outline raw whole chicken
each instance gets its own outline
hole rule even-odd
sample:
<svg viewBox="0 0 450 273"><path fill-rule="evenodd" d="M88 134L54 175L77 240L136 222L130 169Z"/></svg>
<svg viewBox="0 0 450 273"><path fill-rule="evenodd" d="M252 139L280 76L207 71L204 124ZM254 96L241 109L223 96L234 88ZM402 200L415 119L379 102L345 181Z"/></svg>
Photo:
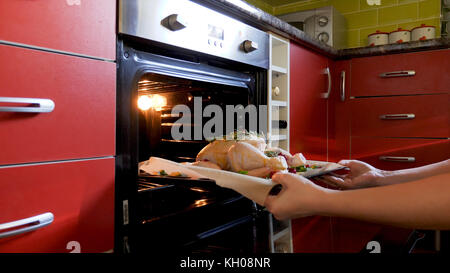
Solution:
<svg viewBox="0 0 450 273"><path fill-rule="evenodd" d="M197 154L195 165L244 173L254 176L262 177L266 177L271 173L279 171L286 171L290 167L294 167L306 164L306 160L301 153L293 155L286 151L279 148L268 148L266 151L266 144L264 138L254 136L247 139L237 140L230 140L222 139L216 140L207 145Z"/></svg>

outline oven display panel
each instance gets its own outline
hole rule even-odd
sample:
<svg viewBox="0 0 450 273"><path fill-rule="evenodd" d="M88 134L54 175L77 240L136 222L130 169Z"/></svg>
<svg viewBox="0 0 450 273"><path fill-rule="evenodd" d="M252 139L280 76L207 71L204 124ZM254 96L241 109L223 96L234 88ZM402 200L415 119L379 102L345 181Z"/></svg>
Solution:
<svg viewBox="0 0 450 273"><path fill-rule="evenodd" d="M214 38L220 40L224 40L224 30L222 28L209 24L208 25L208 36L212 38Z"/></svg>

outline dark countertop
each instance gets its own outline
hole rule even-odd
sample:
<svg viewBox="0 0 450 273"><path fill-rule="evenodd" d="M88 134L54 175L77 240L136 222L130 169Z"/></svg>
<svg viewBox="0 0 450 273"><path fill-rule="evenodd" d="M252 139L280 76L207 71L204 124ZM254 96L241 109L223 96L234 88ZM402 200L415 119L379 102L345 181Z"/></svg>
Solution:
<svg viewBox="0 0 450 273"><path fill-rule="evenodd" d="M345 59L361 57L382 55L439 49L450 48L450 38L439 38L422 41L415 41L399 44L393 44L371 47L366 47L343 49L339 50L321 43L304 32L296 28L274 16L246 3L248 5L254 8L254 11L250 11L237 5L224 0L191 0L206 6L208 6L230 16L234 17L248 24L263 30L272 32L281 36L292 40L311 50L319 53L333 59Z"/></svg>

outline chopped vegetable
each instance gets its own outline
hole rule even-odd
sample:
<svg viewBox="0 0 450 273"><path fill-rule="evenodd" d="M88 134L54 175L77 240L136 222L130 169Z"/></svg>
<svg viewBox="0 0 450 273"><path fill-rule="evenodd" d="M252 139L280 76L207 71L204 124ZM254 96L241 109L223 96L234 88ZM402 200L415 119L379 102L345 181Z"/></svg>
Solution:
<svg viewBox="0 0 450 273"><path fill-rule="evenodd" d="M307 170L307 168L303 165L299 166L295 167L295 168L297 172L306 172Z"/></svg>
<svg viewBox="0 0 450 273"><path fill-rule="evenodd" d="M248 174L248 171L239 171L238 173L246 175Z"/></svg>
<svg viewBox="0 0 450 273"><path fill-rule="evenodd" d="M291 173L295 173L293 174L297 173L296 168L288 168L288 172Z"/></svg>
<svg viewBox="0 0 450 273"><path fill-rule="evenodd" d="M267 157L275 157L279 155L279 153L275 151L266 151L264 152Z"/></svg>
<svg viewBox="0 0 450 273"><path fill-rule="evenodd" d="M160 170L159 174L163 176L164 176L168 175L166 171L164 170Z"/></svg>

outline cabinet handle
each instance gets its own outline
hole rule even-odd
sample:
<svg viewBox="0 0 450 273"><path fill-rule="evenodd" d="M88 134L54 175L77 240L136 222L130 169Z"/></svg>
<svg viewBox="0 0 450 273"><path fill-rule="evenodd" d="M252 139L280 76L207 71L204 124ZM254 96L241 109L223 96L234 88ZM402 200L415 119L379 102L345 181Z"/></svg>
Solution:
<svg viewBox="0 0 450 273"><path fill-rule="evenodd" d="M33 231L48 225L52 223L54 219L54 215L50 212L47 212L42 214L31 217L2 224L0 224L0 238L9 237L27 232Z"/></svg>
<svg viewBox="0 0 450 273"><path fill-rule="evenodd" d="M415 118L415 114L409 113L411 114L392 114L380 115L379 118L383 120L402 120L413 119Z"/></svg>
<svg viewBox="0 0 450 273"><path fill-rule="evenodd" d="M399 71L389 72L381 73L379 76L383 78L401 77L404 77L413 76L417 73L413 70L406 70L404 71Z"/></svg>
<svg viewBox="0 0 450 273"><path fill-rule="evenodd" d="M341 85L340 92L341 90L340 98L343 103L345 100L345 89L346 85L345 87L346 72L344 71L342 71L341 74Z"/></svg>
<svg viewBox="0 0 450 273"><path fill-rule="evenodd" d="M328 88L326 93L321 93L321 98L328 99L330 95L332 87L332 80L330 71L329 67L328 67L324 69L324 74L327 74L328 82Z"/></svg>
<svg viewBox="0 0 450 273"><path fill-rule="evenodd" d="M48 113L53 111L55 107L55 103L51 99L29 98L2 97L0 97L0 103L10 103L25 104L29 104L26 106L0 106L0 112L14 112L35 113Z"/></svg>
<svg viewBox="0 0 450 273"><path fill-rule="evenodd" d="M381 156L380 155L379 160L383 161L394 162L415 162L415 157L404 157L386 156Z"/></svg>

